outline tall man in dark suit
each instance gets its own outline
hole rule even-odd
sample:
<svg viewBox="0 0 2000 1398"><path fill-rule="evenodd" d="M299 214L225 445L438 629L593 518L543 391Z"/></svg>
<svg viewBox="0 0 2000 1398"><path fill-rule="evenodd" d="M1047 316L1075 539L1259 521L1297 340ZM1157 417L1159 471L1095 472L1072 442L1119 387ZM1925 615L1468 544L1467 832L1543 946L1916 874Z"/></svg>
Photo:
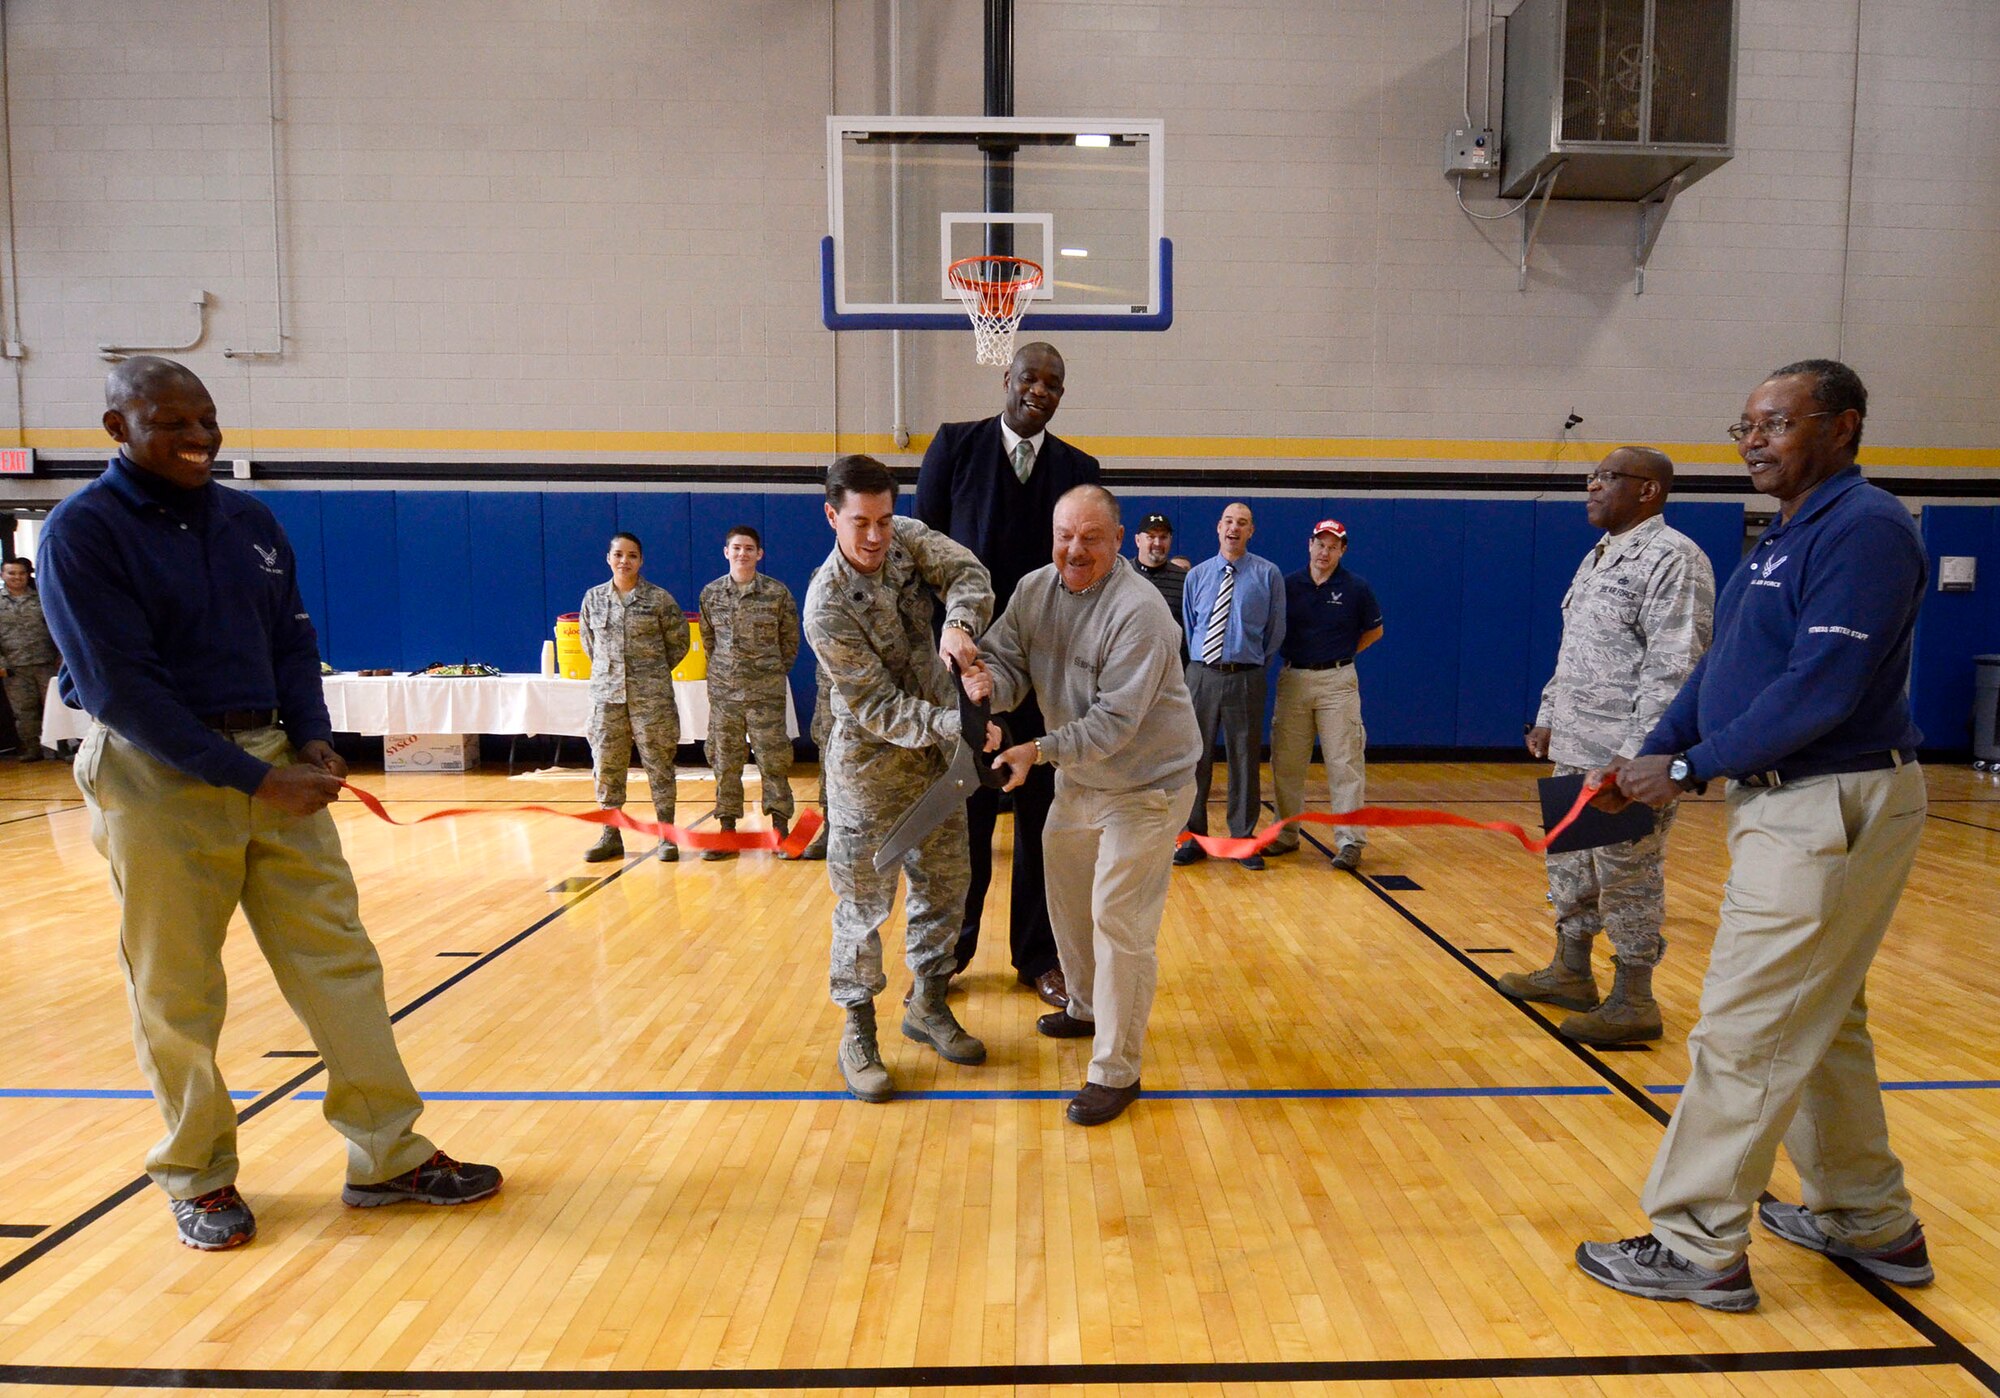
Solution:
<svg viewBox="0 0 2000 1398"><path fill-rule="evenodd" d="M1020 347L1004 375L1005 404L999 417L942 425L927 450L918 482L915 512L919 520L971 549L991 572L997 617L1024 576L1047 564L1056 501L1074 486L1099 483L1099 462L1046 431L1064 393L1065 364L1053 345L1037 342ZM1064 1009L1067 998L1045 898L1041 835L1055 791L1051 767L1041 766L1013 794L1015 828L1010 913L1010 953L1019 979L1053 1008ZM957 957L960 970L969 964L977 947L984 901L992 870L991 841L998 814L998 792L983 787L968 800L971 876ZM1008 716L1017 743L1045 734L1042 714L1031 697Z"/></svg>

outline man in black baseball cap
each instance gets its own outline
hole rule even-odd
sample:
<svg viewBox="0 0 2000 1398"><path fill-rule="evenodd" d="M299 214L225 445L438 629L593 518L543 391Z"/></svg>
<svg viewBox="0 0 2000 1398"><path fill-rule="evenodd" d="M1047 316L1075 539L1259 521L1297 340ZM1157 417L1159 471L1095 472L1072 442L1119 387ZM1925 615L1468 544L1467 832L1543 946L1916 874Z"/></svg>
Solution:
<svg viewBox="0 0 2000 1398"><path fill-rule="evenodd" d="M1155 512L1144 515L1136 531L1136 571L1154 585L1167 603L1177 622L1182 619L1182 598L1188 566L1171 558L1173 527L1166 514ZM1180 655L1184 667L1189 657L1184 632Z"/></svg>

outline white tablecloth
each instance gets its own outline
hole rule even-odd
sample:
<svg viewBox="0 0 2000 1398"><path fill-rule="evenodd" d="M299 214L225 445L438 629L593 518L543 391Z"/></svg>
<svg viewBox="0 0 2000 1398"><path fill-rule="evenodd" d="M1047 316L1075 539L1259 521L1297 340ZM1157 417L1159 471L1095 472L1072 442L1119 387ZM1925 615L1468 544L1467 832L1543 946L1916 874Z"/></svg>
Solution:
<svg viewBox="0 0 2000 1398"><path fill-rule="evenodd" d="M492 678L334 675L323 678L323 690L333 730L371 735L399 733L585 735L591 708L588 682L527 674L510 674ZM706 739L709 708L705 681L674 682L683 743ZM89 727L89 716L61 704L53 681L45 704L43 733L45 742L82 737ZM788 736L799 736L795 705L787 688L786 723Z"/></svg>

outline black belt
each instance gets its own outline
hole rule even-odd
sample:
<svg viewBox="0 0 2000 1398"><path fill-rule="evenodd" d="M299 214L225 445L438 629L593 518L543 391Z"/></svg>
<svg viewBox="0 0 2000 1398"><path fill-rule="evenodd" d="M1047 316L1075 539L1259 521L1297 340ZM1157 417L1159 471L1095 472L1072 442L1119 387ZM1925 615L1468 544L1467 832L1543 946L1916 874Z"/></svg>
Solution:
<svg viewBox="0 0 2000 1398"><path fill-rule="evenodd" d="M277 721L277 713L271 709L228 711L222 713L198 716L200 722L210 729L226 734L246 732L274 725Z"/></svg>
<svg viewBox="0 0 2000 1398"><path fill-rule="evenodd" d="M1300 671L1323 671L1348 667L1354 664L1354 657L1350 656L1342 659L1316 664L1294 664L1290 668Z"/></svg>
<svg viewBox="0 0 2000 1398"><path fill-rule="evenodd" d="M1211 670L1223 673L1236 673L1246 671L1263 669L1261 665L1249 663L1214 663L1202 661L1198 662Z"/></svg>
<svg viewBox="0 0 2000 1398"><path fill-rule="evenodd" d="M1774 770L1746 775L1735 779L1742 785L1755 788L1772 788L1814 777L1857 773L1898 768L1917 759L1914 751L1885 751L1842 758L1833 758L1787 764Z"/></svg>

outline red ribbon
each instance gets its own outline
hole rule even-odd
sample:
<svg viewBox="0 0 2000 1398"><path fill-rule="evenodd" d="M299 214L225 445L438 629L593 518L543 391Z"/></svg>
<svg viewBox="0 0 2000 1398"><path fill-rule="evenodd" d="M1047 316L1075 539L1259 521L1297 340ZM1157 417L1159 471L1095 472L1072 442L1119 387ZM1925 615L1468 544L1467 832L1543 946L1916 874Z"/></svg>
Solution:
<svg viewBox="0 0 2000 1398"><path fill-rule="evenodd" d="M392 825L409 826L468 815L511 813L542 813L653 836L693 850L774 850L787 858L798 858L823 823L822 817L811 808L802 813L787 837L782 840L774 829L752 831L700 831L668 823L636 819L621 810L567 811L539 805L495 806L471 808L451 808L427 814L410 821L398 820L388 814L380 798L344 780L341 785L377 818Z"/></svg>
<svg viewBox="0 0 2000 1398"><path fill-rule="evenodd" d="M1303 813L1271 823L1249 837L1213 837L1182 831L1177 844L1191 840L1212 856L1237 860L1260 852L1273 843L1286 826L1298 824L1387 827L1442 826L1493 831L1514 836L1527 852L1541 854L1578 819L1586 805L1605 785L1585 782L1570 810L1538 840L1521 826L1510 821L1482 821L1440 810L1419 808L1406 810L1370 806L1343 813Z"/></svg>

